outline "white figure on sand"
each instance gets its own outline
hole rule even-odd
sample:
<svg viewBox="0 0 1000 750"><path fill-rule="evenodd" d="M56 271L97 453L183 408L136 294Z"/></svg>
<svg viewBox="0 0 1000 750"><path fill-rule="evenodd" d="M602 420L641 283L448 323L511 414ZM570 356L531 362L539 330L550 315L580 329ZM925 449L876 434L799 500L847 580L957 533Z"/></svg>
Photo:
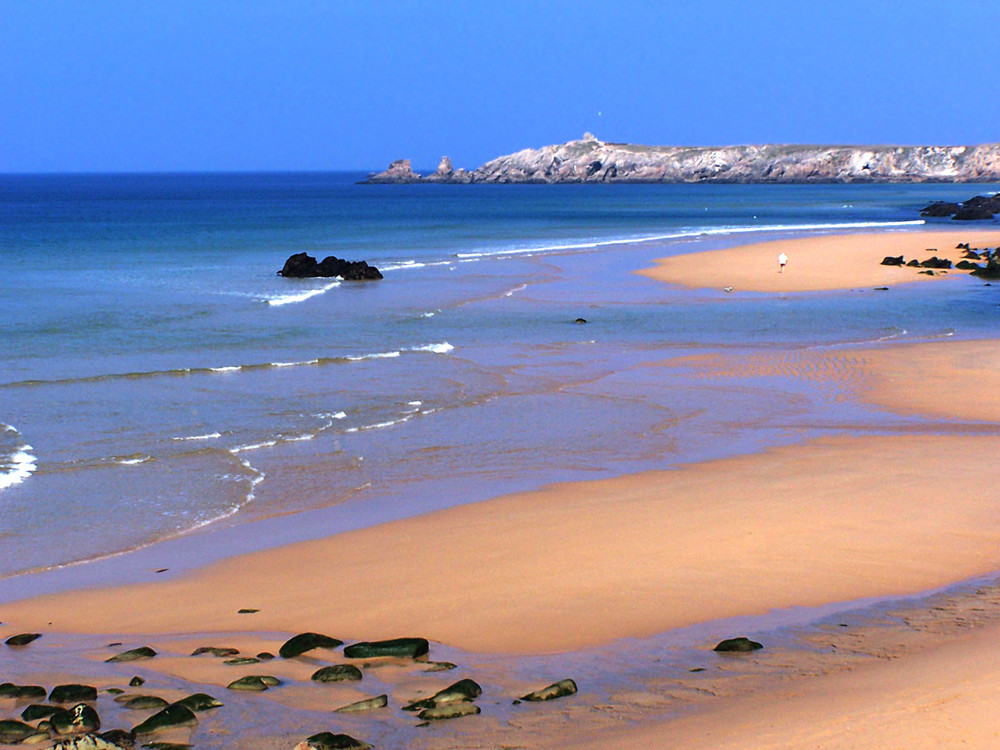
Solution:
<svg viewBox="0 0 1000 750"><path fill-rule="evenodd" d="M783 252L778 256L779 268L779 273L782 273L785 266L788 260L787 255Z"/></svg>

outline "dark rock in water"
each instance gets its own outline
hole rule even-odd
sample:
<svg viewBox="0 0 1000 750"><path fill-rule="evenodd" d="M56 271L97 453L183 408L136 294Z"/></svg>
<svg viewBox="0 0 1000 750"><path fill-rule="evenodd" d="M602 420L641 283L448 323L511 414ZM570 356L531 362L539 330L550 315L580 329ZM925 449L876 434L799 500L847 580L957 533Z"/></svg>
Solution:
<svg viewBox="0 0 1000 750"><path fill-rule="evenodd" d="M0 720L0 744L17 744L27 738L37 734L36 728L22 722L14 720Z"/></svg>
<svg viewBox="0 0 1000 750"><path fill-rule="evenodd" d="M287 278L338 277L348 281L363 280L376 280L384 278L381 273L376 267L371 266L365 261L348 261L330 255L320 262L306 253L302 252L290 256L278 274Z"/></svg>
<svg viewBox="0 0 1000 750"><path fill-rule="evenodd" d="M63 710L57 706L53 706L37 704L33 704L26 707L22 712L20 718L24 721L34 721L48 717Z"/></svg>
<svg viewBox="0 0 1000 750"><path fill-rule="evenodd" d="M12 683L4 683L0 685L0 698L11 698L17 700L32 700L38 698L45 698L46 694L45 688L41 686L27 685L16 685Z"/></svg>
<svg viewBox="0 0 1000 750"><path fill-rule="evenodd" d="M921 212L921 216L925 217L940 218L950 216L962 209L957 203L945 202L935 202L925 207Z"/></svg>
<svg viewBox="0 0 1000 750"><path fill-rule="evenodd" d="M424 638L397 638L393 639L371 642L361 642L345 647L343 652L347 658L371 658L384 657L415 658L429 654L429 641Z"/></svg>
<svg viewBox="0 0 1000 750"><path fill-rule="evenodd" d="M262 661L270 660L275 658L274 654L265 651L260 653L256 654L256 658Z"/></svg>
<svg viewBox="0 0 1000 750"><path fill-rule="evenodd" d="M977 270L983 268L978 263L974 263L968 260L962 260L955 263L955 268L959 270L967 270L972 271Z"/></svg>
<svg viewBox="0 0 1000 750"><path fill-rule="evenodd" d="M995 212L987 208L967 208L963 207L951 217L954 220L962 221L981 220L989 220L993 218Z"/></svg>
<svg viewBox="0 0 1000 750"><path fill-rule="evenodd" d="M226 657L238 655L240 653L238 649L230 647L198 647L192 652L191 656L198 656L204 654L209 654L216 657Z"/></svg>
<svg viewBox="0 0 1000 750"><path fill-rule="evenodd" d="M967 251L963 254L963 258L971 260L979 260L982 258L978 252L971 250L965 250ZM989 254L987 252L987 257Z"/></svg>
<svg viewBox="0 0 1000 750"><path fill-rule="evenodd" d="M457 668L457 665L453 663L444 661L431 661L426 663L428 667L422 671L429 672L448 671Z"/></svg>
<svg viewBox="0 0 1000 750"><path fill-rule="evenodd" d="M283 658L292 658L315 648L325 648L330 649L338 647L342 645L342 641L325 635L309 632L296 635L284 643L279 650L279 655Z"/></svg>
<svg viewBox="0 0 1000 750"><path fill-rule="evenodd" d="M463 679L444 689L429 698L418 700L402 708L407 711L414 711L459 702L471 702L481 695L482 691L481 686L471 679Z"/></svg>
<svg viewBox="0 0 1000 750"><path fill-rule="evenodd" d="M952 268L952 262L947 259L942 259L935 256L933 256L926 260L922 261L919 265L924 268L941 269L948 269Z"/></svg>
<svg viewBox="0 0 1000 750"><path fill-rule="evenodd" d="M195 712L200 712L221 707L224 705L221 701L205 693L195 693L175 702L184 706Z"/></svg>
<svg viewBox="0 0 1000 750"><path fill-rule="evenodd" d="M919 267L920 263L917 259L913 259L906 264L907 267Z"/></svg>
<svg viewBox="0 0 1000 750"><path fill-rule="evenodd" d="M9 646L16 647L25 646L41 637L41 633L22 633L10 637L6 639L5 644Z"/></svg>
<svg viewBox="0 0 1000 750"><path fill-rule="evenodd" d="M571 679L565 679L536 691L530 693L521 697L521 700L534 702L541 701L546 701L574 694L577 692L577 684Z"/></svg>
<svg viewBox="0 0 1000 750"><path fill-rule="evenodd" d="M256 613L260 611L259 609L251 608L242 608L238 610L237 614L251 614Z"/></svg>
<svg viewBox="0 0 1000 750"><path fill-rule="evenodd" d="M134 727L132 731L137 735L150 734L174 728L194 726L199 722L193 711L187 707L178 703L173 703Z"/></svg>
<svg viewBox="0 0 1000 750"><path fill-rule="evenodd" d="M48 701L55 703L75 703L83 701L96 701L97 697L97 691L95 687L91 686L76 684L65 684L54 687L49 695Z"/></svg>
<svg viewBox="0 0 1000 750"><path fill-rule="evenodd" d="M267 675L248 675L227 685L228 689L256 692L264 691L271 687L276 687L282 683L278 678Z"/></svg>
<svg viewBox="0 0 1000 750"><path fill-rule="evenodd" d="M933 270L927 269L929 270L924 270L918 273L928 275L932 276L936 274Z"/></svg>
<svg viewBox="0 0 1000 750"><path fill-rule="evenodd" d="M898 256L885 256L881 262L881 265L888 266L904 266L904 255Z"/></svg>
<svg viewBox="0 0 1000 750"><path fill-rule="evenodd" d="M119 695L125 693L125 690L120 688L112 687L110 688L105 688L103 692L113 695Z"/></svg>
<svg viewBox="0 0 1000 750"><path fill-rule="evenodd" d="M294 750L368 750L373 746L345 734L336 734L328 731L312 735L295 746Z"/></svg>
<svg viewBox="0 0 1000 750"><path fill-rule="evenodd" d="M961 243L957 244L955 249L964 249L968 251L971 250L970 245L967 241L966 243Z"/></svg>
<svg viewBox="0 0 1000 750"><path fill-rule="evenodd" d="M972 271L970 274L984 278L1000 278L1000 260L992 256L985 266Z"/></svg>
<svg viewBox="0 0 1000 750"><path fill-rule="evenodd" d="M60 735L75 734L84 734L97 731L100 727L100 719L96 710L85 703L79 703L70 709L64 710L52 715L49 719L55 732Z"/></svg>
<svg viewBox="0 0 1000 750"><path fill-rule="evenodd" d="M873 289L876 291L888 291L889 289L889 287L877 287Z"/></svg>
<svg viewBox="0 0 1000 750"><path fill-rule="evenodd" d="M318 682L359 681L362 679L362 673L356 666L350 665L334 665L321 668L311 675L311 680Z"/></svg>
<svg viewBox="0 0 1000 750"><path fill-rule="evenodd" d="M132 696L121 703L125 709L136 710L162 709L169 705L169 702L161 697L149 695L142 695L138 696Z"/></svg>
<svg viewBox="0 0 1000 750"><path fill-rule="evenodd" d="M719 652L750 652L764 648L762 644L744 637L735 637L737 638L726 639L718 643L713 650Z"/></svg>
<svg viewBox="0 0 1000 750"><path fill-rule="evenodd" d="M464 716L480 714L481 710L480 707L472 703L466 702L459 702L446 704L425 709L418 714L418 718L427 721L443 720L457 718Z"/></svg>
<svg viewBox="0 0 1000 750"><path fill-rule="evenodd" d="M98 737L107 742L122 748L133 748L136 738L134 733L130 731L126 731L122 729L115 729L101 733Z"/></svg>
<svg viewBox="0 0 1000 750"><path fill-rule="evenodd" d="M130 681L129 684L130 687L136 687L141 686L145 683L145 679L139 676L133 676Z"/></svg>
<svg viewBox="0 0 1000 750"><path fill-rule="evenodd" d="M575 319L574 323L577 324L587 324L588 322L587 320L581 317L582 318L579 318Z"/></svg>
<svg viewBox="0 0 1000 750"><path fill-rule="evenodd" d="M149 646L144 646L129 650L104 660L109 663L117 663L128 662L142 659L155 657L158 653Z"/></svg>
<svg viewBox="0 0 1000 750"><path fill-rule="evenodd" d="M228 659L223 662L224 664L231 665L246 665L260 663L261 659L254 657L237 657L239 658Z"/></svg>
<svg viewBox="0 0 1000 750"><path fill-rule="evenodd" d="M387 695L383 694L375 697L362 700L346 705L334 710L334 712L343 713L354 713L367 711L385 707L388 705L388 700Z"/></svg>

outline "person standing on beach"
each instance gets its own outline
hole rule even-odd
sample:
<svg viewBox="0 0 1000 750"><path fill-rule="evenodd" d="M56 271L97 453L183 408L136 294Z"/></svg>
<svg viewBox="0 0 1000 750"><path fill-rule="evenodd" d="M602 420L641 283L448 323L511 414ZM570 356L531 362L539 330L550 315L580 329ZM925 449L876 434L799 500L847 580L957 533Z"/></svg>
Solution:
<svg viewBox="0 0 1000 750"><path fill-rule="evenodd" d="M779 273L782 273L785 266L788 260L787 255L783 252L778 256L779 268Z"/></svg>

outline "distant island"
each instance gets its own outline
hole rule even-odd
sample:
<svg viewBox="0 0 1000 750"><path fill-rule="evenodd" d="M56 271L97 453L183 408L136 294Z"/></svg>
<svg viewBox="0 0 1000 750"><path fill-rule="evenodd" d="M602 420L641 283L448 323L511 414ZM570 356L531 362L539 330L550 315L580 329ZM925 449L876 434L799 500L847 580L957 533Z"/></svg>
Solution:
<svg viewBox="0 0 1000 750"><path fill-rule="evenodd" d="M387 170L369 175L366 184L455 183L691 183L710 182L733 183L804 183L1000 182L1000 143L965 146L868 146L758 145L711 147L649 146L603 142L588 132L582 139L501 156L471 171L453 168L450 158L443 157L437 171L423 176L413 171L409 159L394 160Z"/></svg>

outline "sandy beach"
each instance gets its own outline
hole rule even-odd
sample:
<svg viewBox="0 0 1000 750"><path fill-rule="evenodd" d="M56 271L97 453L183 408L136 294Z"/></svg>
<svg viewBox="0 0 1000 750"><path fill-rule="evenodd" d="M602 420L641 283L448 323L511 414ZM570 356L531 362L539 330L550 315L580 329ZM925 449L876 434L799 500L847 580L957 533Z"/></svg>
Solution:
<svg viewBox="0 0 1000 750"><path fill-rule="evenodd" d="M884 257L904 255L905 262L915 259L923 261L935 256L957 262L962 259L963 250L955 250L958 243L969 243L972 247L993 248L1000 245L1000 232L979 230L961 231L943 231L822 235L797 239L742 245L724 250L687 254L658 259L656 267L639 272L653 279L686 287L723 289L731 286L734 291L776 292L798 292L866 288L937 280L965 272L956 270L937 272L932 276L919 273L925 269L879 265ZM778 256L784 253L788 259L785 269L779 273Z"/></svg>
<svg viewBox="0 0 1000 750"><path fill-rule="evenodd" d="M941 341L927 343L693 358L660 364L701 370L701 377L796 377L827 384L842 398L925 420L895 434L839 434L756 453L598 481L564 483L224 561L160 583L63 593L4 604L0 636L29 631L141 637L166 643L195 634L239 639L248 650L273 646L275 635L314 630L349 641L412 636L503 660L615 648L624 639L647 639L678 628L793 608L815 608L873 598L916 595L1000 570L1000 488L986 467L1000 443L994 424L1000 419L1000 341ZM1000 691L1000 661L992 654L1000 626L983 620L966 633L953 616L945 637L929 632L919 646L855 665L848 653L831 652L827 666L808 679L755 681L666 722L661 701L631 715L627 727L604 721L591 742L565 744L566 722L526 723L520 741L528 747L718 747L722 748L885 747L995 746L1000 729L990 710ZM960 241L983 247L1000 245L997 231L828 236L761 244L666 259L648 276L675 284L761 291L799 291L884 285L942 278L878 265L884 255L959 257L952 248ZM164 660L164 672L203 683L225 684L217 671ZM426 746L453 747L468 741L441 737ZM308 669L287 665L287 677L307 680ZM790 257L784 273L778 275L775 259L781 251ZM492 724L482 724L482 737L499 730ZM403 681L399 690L418 690L414 681ZM253 608L252 627L240 608ZM694 644L707 653L713 642Z"/></svg>

